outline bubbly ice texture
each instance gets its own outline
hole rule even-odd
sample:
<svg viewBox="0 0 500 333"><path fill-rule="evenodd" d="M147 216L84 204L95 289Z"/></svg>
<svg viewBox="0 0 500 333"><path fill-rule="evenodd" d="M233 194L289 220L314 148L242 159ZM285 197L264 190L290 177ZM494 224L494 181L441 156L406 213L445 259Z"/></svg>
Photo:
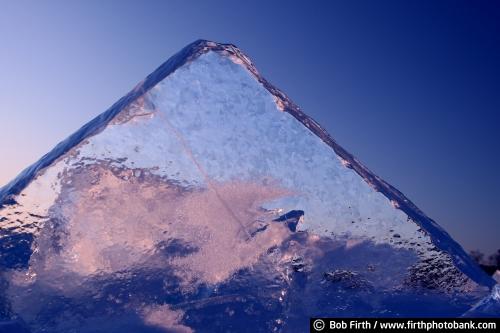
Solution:
<svg viewBox="0 0 500 333"><path fill-rule="evenodd" d="M309 317L323 315L353 316L380 315L454 315L462 314L486 293L495 282L483 273L449 235L391 186L372 174L284 95L260 76L250 60L235 46L198 40L175 55L120 101L55 148L0 191L0 242L2 279L7 291L0 297L6 318L20 318L35 332L48 327L49 331L119 331L125 322L145 331L154 328L189 332L201 328L208 320L221 329L238 325L238 319L251 324L240 326L240 331L301 330ZM107 313L106 325L99 324L103 312ZM291 211L304 213L283 215Z"/></svg>

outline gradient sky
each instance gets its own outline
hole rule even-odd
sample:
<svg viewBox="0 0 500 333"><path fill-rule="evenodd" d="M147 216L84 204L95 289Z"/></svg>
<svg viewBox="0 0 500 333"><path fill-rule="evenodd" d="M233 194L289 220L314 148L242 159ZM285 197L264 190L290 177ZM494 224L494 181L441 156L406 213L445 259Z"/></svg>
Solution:
<svg viewBox="0 0 500 333"><path fill-rule="evenodd" d="M250 56L264 77L288 94L303 110L325 127L336 140L377 174L403 192L426 213L441 225L468 250L479 249L488 253L500 248L500 150L500 3L495 1L248 1L10 1L0 0L0 122L2 137L0 141L0 184L4 184L85 123L106 109L164 61L187 44L199 38L234 43Z"/></svg>

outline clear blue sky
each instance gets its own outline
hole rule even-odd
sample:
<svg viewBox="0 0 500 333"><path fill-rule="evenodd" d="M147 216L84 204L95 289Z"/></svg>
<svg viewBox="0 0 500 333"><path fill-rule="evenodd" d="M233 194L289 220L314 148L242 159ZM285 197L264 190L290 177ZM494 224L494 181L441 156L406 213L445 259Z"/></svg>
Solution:
<svg viewBox="0 0 500 333"><path fill-rule="evenodd" d="M469 250L477 248L489 253L500 247L500 148L500 3L496 1L234 1L0 1L0 119L2 138L0 142L0 184L5 183L86 122L106 109L175 52L194 40L201 38L234 43L249 55L266 78L284 91L307 113L317 120L346 148L377 174L398 188Z"/></svg>

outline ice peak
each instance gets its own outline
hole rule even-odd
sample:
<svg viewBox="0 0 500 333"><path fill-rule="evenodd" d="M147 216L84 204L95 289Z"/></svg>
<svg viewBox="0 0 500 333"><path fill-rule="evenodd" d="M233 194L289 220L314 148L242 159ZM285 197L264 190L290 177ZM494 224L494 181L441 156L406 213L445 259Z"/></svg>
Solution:
<svg viewBox="0 0 500 333"><path fill-rule="evenodd" d="M339 175L356 181L356 186L365 190L367 206L377 205L376 200L385 203L385 199L392 204L391 221L402 219L416 224L426 236L432 239L433 246L449 254L451 259L460 269L478 283L490 286L495 282L479 270L460 246L442 229L421 211L399 191L374 174L343 148L315 121L304 113L282 92L262 77L250 59L236 45L218 43L206 40L197 40L184 48L165 62L143 80L131 91L103 113L88 123L23 172L15 179L0 190L0 206L15 203L16 196L39 175L71 150L87 140L107 137L100 134L114 125L113 120L125 110L145 96L155 87L174 81L154 99L154 103L163 103L163 122L167 125L158 130L158 137L165 138L168 126L175 135L164 140L157 139L165 146L178 139L178 129L174 131L171 126L174 116L178 116L177 128L186 126L187 120L192 120L192 126L185 129L184 136L189 139L195 129L203 134L195 134L194 138L203 138L203 142L196 141L190 146L201 150L198 155L185 150L180 152L175 150L184 145L169 147L160 152L151 153L152 157L160 156L164 157L166 152L172 153L171 162L184 156L188 160L194 156L214 156L220 154L228 140L219 135L225 131L220 127L226 125L226 132L233 142L241 137L240 133L252 131L256 128L262 131L255 134L254 139L262 139L266 135L272 135L258 145L255 141L240 142L236 147L256 145L255 150L266 147L282 152L289 150L300 156L311 155L311 145L317 146L316 159L302 159L305 164L331 157L331 164ZM231 118L232 122L225 124L226 119L207 116L210 110L194 119L188 119L196 111L201 111L199 105L194 105L193 98L178 99L180 94L189 90L194 94L192 82L218 69L224 80L218 81L245 81L252 90L246 93L240 92L242 85L228 86L221 84L218 91L212 91L213 82L207 83L199 90L206 98L205 108L210 102L214 109L220 105L214 102L220 90L229 94L241 94L231 106L248 113L248 123L238 118ZM195 67L200 64L197 60L205 56L210 57L214 52L241 66L253 76L254 81L240 68L232 64L231 70L220 69L217 62L207 62L207 66L198 68L198 72L189 72L189 63ZM240 174L249 173L248 166L255 164L256 172L270 171L272 163L262 163L262 151L249 155L247 149L245 153L250 160ZM115 141L133 137L135 141L138 135L132 135L123 128L109 134L112 140L103 139L99 143L101 147L106 146L103 156L109 151L117 149L115 144L108 150L106 145ZM227 161L241 160L241 156L218 156L206 161L206 169L214 165L224 170L235 170L234 165L219 166ZM305 166L297 177L295 187L302 189L309 170ZM254 94L259 94L262 102L276 103L266 108L253 107L252 101ZM145 147L151 147L152 129L140 132ZM282 131L281 141L275 140L276 123L289 126L289 131ZM288 166L288 156L274 153L267 158L284 158L275 164ZM120 157L130 160L138 142L129 142L132 147ZM327 185L310 182L311 196L316 195L317 188ZM332 172L326 172L324 164L320 163L316 166L325 172L325 180L332 176ZM188 104L192 113L182 114L176 111ZM216 145L207 148L204 143L208 139L219 140ZM338 213L344 215L352 206L338 207ZM295 176L278 174L275 178L290 180ZM184 73L188 78L174 80L176 73ZM312 140L297 150L298 141ZM89 154L96 150L95 146L86 145ZM207 154L202 149L219 147ZM293 138L286 136L290 133L301 133ZM271 170L281 172L286 168L282 167ZM267 117L260 119L255 116L259 113ZM184 164L178 161L181 170L189 161ZM213 175L221 176L218 168ZM343 166L337 168L338 158ZM242 129L233 135L234 128ZM149 124L154 130L156 122ZM361 207L360 212L366 211L365 207ZM323 212L322 217L331 215ZM188 173L185 180L192 176ZM353 201L362 201L357 197ZM242 99L247 104L240 104ZM206 121L199 121L203 116ZM349 223L345 228L352 228ZM146 160L142 154L141 161ZM224 101L227 105L232 101ZM283 112L275 112L277 108ZM232 153L234 149L226 151Z"/></svg>

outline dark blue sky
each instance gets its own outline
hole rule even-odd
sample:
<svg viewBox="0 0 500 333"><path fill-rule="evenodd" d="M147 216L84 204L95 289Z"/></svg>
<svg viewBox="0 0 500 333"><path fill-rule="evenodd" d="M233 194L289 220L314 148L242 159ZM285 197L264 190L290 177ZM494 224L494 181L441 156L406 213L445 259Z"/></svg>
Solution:
<svg viewBox="0 0 500 333"><path fill-rule="evenodd" d="M0 183L5 183L67 136L93 117L102 112L175 52L198 38L234 43L249 55L266 78L284 91L307 113L323 125L335 139L376 173L403 192L469 250L477 248L489 253L500 247L500 177L498 173L500 161L500 3L496 1L253 1L81 1L7 2L0 2L0 121L3 137L0 141Z"/></svg>

